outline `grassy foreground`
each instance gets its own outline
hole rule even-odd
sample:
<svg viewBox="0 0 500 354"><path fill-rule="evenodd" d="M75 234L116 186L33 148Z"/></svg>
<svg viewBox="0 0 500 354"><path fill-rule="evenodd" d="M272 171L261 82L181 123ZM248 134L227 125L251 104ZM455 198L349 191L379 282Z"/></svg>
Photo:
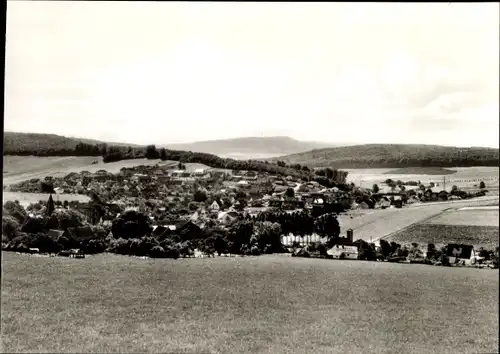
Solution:
<svg viewBox="0 0 500 354"><path fill-rule="evenodd" d="M3 352L116 352L235 353L239 352L284 353L490 353L498 352L498 271L397 264L291 258L284 256L174 260L147 260L111 255L99 255L81 260L73 259L32 257L3 252L2 257L2 316L1 321Z"/></svg>

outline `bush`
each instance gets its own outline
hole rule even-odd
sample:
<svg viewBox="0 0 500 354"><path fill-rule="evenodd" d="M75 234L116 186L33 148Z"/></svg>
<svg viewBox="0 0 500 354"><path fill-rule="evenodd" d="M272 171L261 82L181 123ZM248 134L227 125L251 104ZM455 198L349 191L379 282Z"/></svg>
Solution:
<svg viewBox="0 0 500 354"><path fill-rule="evenodd" d="M362 240L358 240L357 243L359 243L358 254L358 259L361 260L367 260L372 261L376 260L376 251L374 245Z"/></svg>
<svg viewBox="0 0 500 354"><path fill-rule="evenodd" d="M148 256L154 258L161 258L165 257L165 252L164 248L158 245L153 247L152 247L149 252Z"/></svg>
<svg viewBox="0 0 500 354"><path fill-rule="evenodd" d="M2 237L5 236L9 240L15 237L16 234L19 228L19 223L16 219L11 216L7 216L3 215L2 218Z"/></svg>

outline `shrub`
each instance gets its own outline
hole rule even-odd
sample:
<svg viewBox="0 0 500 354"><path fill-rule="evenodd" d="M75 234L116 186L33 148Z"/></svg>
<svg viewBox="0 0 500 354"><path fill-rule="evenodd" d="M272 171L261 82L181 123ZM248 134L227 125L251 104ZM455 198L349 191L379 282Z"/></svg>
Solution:
<svg viewBox="0 0 500 354"><path fill-rule="evenodd" d="M11 216L7 216L3 215L2 218L2 237L5 236L9 240L15 237L17 231L18 231L19 227L19 223L16 219Z"/></svg>
<svg viewBox="0 0 500 354"><path fill-rule="evenodd" d="M165 252L164 248L158 245L151 248L148 255L149 256L153 258L161 258L165 257Z"/></svg>

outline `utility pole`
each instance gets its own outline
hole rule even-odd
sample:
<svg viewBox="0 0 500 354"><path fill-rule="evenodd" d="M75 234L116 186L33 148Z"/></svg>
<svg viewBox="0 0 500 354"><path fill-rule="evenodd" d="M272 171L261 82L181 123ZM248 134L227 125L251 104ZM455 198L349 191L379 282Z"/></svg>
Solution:
<svg viewBox="0 0 500 354"><path fill-rule="evenodd" d="M446 176L443 176L443 190L447 191L446 190Z"/></svg>

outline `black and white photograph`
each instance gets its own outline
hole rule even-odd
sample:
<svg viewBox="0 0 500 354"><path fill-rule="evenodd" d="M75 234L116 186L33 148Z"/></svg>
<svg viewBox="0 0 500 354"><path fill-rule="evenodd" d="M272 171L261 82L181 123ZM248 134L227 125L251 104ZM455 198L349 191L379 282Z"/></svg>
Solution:
<svg viewBox="0 0 500 354"><path fill-rule="evenodd" d="M57 1L6 0L4 89L0 353L95 353L432 354L499 354L499 253L500 7L498 2L391 3L387 2Z"/></svg>

